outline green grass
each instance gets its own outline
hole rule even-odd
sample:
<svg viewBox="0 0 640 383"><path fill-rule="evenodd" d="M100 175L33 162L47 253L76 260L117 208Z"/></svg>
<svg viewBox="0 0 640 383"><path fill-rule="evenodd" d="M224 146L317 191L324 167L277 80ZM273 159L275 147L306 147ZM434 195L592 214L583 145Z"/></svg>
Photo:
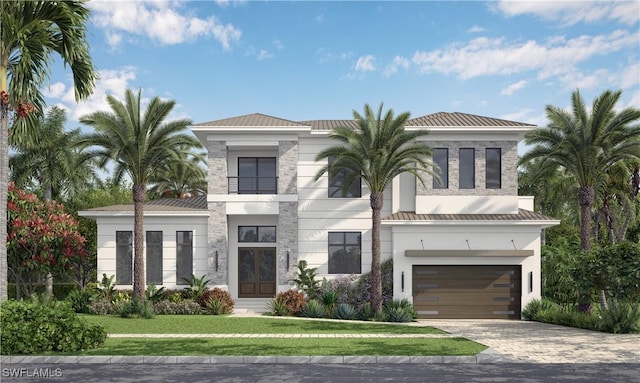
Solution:
<svg viewBox="0 0 640 383"><path fill-rule="evenodd" d="M88 322L102 325L109 334L278 334L282 333L293 334L360 334L364 333L377 334L445 334L441 330L430 327L386 324L339 321L329 321L256 317L233 317L202 315L159 315L152 319L127 319L114 316L103 316L83 315Z"/></svg>
<svg viewBox="0 0 640 383"><path fill-rule="evenodd" d="M483 345L461 338L355 338L343 339L317 338L307 339L278 338L228 339L152 339L130 338L128 339L108 339L103 347L98 349L64 355L121 355L126 356L173 355L264 356L274 355L289 356L313 356L322 355L331 356L354 355L360 356L371 355L452 356L475 355L487 348ZM59 352L54 355L63 355Z"/></svg>

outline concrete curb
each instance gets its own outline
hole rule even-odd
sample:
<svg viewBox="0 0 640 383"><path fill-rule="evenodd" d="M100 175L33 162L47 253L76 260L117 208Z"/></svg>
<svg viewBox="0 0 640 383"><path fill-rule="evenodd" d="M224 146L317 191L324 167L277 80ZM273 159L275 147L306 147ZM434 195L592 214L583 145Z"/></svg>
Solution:
<svg viewBox="0 0 640 383"><path fill-rule="evenodd" d="M29 356L17 355L0 357L0 364L4 365L9 364L364 364L427 364L450 363L463 363L472 364L508 362L512 361L492 349L488 349L478 354L471 356L218 356L214 355L208 356Z"/></svg>

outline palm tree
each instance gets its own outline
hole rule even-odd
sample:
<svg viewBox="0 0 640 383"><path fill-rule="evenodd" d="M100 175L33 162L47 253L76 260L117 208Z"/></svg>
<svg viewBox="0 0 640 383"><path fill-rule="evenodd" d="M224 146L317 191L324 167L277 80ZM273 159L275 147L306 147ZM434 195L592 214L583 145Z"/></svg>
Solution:
<svg viewBox="0 0 640 383"><path fill-rule="evenodd" d="M580 207L580 230L581 246L584 251L591 248L591 234L592 210L595 200L597 188L606 181L606 173L616 162L640 157L640 125L635 124L640 118L640 110L635 108L626 108L616 113L615 107L623 92L607 90L595 99L590 114L586 108L578 89L572 95L572 113L551 105L546 105L546 114L550 124L546 127L539 128L528 133L525 138L526 144L536 146L521 157L520 164L525 163L535 158L542 158L540 172L545 171L549 167L560 166L574 176L578 187L578 200Z"/></svg>
<svg viewBox="0 0 640 383"><path fill-rule="evenodd" d="M23 189L39 189L46 201L59 200L63 197L69 197L90 185L100 185L101 181L91 162L80 161L80 152L73 145L80 135L79 128L65 133L64 126L66 119L64 110L54 107L47 112L46 117L38 119L37 123L32 128L32 134L48 138L36 144L26 141L14 142L12 146L16 153L9 158L11 173L10 179L19 187Z"/></svg>
<svg viewBox="0 0 640 383"><path fill-rule="evenodd" d="M7 218L6 214L8 175L9 109L24 107L26 102L34 107L36 114L42 114L44 102L41 87L49 74L52 55L57 54L72 70L76 100L81 100L89 96L92 92L97 75L89 53L89 46L86 39L86 23L89 17L89 10L85 5L85 1L38 1L4 0L0 2L0 90L3 94L0 110L0 186L0 255L0 300L7 299L7 269L6 236ZM16 118L12 135L16 138L27 138L30 119Z"/></svg>
<svg viewBox="0 0 640 383"><path fill-rule="evenodd" d="M418 138L426 136L429 132L425 130L404 130L410 115L407 111L396 116L391 108L383 116L383 105L381 104L376 114L369 105L365 103L363 116L354 110L353 114L357 129L341 126L337 127L329 134L330 138L337 140L340 144L324 149L314 159L320 161L333 158L317 172L314 178L315 182L327 172L331 173L345 169L350 175L344 178L343 190L348 190L352 183L360 176L370 191L370 204L372 211L372 264L371 269L372 291L372 307L379 311L382 307L381 260L380 240L381 210L383 206L383 194L394 178L405 172L412 174L423 183L425 172L436 177L431 160L432 149L421 143L415 142Z"/></svg>
<svg viewBox="0 0 640 383"><path fill-rule="evenodd" d="M131 178L134 204L134 274L133 295L138 299L144 299L145 281L143 250L143 208L147 186L157 170L163 168L168 162L180 160L180 152L186 149L201 147L196 138L184 133L187 126L192 123L188 118L165 122L165 120L175 105L175 101L164 101L157 97L153 97L142 114L141 107L141 90L136 93L128 89L125 93L124 103L112 96L107 96L107 101L111 108L111 112L99 111L80 117L81 122L94 128L97 132L82 137L78 143L84 148L87 158L98 158L100 168L110 162L114 162L114 182L120 182L125 175Z"/></svg>
<svg viewBox="0 0 640 383"><path fill-rule="evenodd" d="M163 167L159 168L150 181L154 185L149 189L149 193L150 198L160 198L164 197L175 198L183 198L191 196L203 195L207 193L207 173L203 166L205 163L205 155L202 153L190 153L187 150L180 152L180 159L169 163L165 163Z"/></svg>

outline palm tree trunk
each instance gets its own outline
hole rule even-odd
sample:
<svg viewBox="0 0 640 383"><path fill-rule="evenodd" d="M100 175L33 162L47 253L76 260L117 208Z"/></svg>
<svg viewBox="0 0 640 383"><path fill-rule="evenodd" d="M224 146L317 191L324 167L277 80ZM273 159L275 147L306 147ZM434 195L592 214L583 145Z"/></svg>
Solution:
<svg viewBox="0 0 640 383"><path fill-rule="evenodd" d="M143 222L143 211L146 189L146 184L134 184L132 189L134 202L134 272L133 297L140 300L144 299L145 285L144 258L143 253L144 249Z"/></svg>
<svg viewBox="0 0 640 383"><path fill-rule="evenodd" d="M8 186L9 177L8 176L8 161L9 123L8 106L4 105L0 105L0 301L5 301L8 297L8 270L6 240L7 236L7 208ZM7 91L7 77L8 57L0 57L0 91Z"/></svg>
<svg viewBox="0 0 640 383"><path fill-rule="evenodd" d="M380 237L381 215L381 210L383 206L383 192L371 192L370 199L370 203L372 210L372 261L371 265L372 301L371 303L373 308L379 313L382 309L382 291L381 268L381 254Z"/></svg>
<svg viewBox="0 0 640 383"><path fill-rule="evenodd" d="M53 277L51 273L47 273L46 278L46 287L45 291L48 298L52 298L53 296ZM47 183L45 183L44 191L45 201L48 203L50 203L52 199L52 189L51 185L48 181Z"/></svg>
<svg viewBox="0 0 640 383"><path fill-rule="evenodd" d="M595 197L595 192L593 186L580 186L578 193L578 198L581 209L581 217L580 232L581 246L582 250L589 250L591 247L590 233L592 217L591 212Z"/></svg>

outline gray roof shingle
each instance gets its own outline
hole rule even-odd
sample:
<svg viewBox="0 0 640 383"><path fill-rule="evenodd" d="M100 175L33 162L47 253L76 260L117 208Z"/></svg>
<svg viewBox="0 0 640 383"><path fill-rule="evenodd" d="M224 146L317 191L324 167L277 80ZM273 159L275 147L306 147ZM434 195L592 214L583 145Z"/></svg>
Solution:
<svg viewBox="0 0 640 383"><path fill-rule="evenodd" d="M306 125L302 123L279 118L259 113L255 113L246 115L200 123L193 125L193 127L305 127Z"/></svg>
<svg viewBox="0 0 640 383"><path fill-rule="evenodd" d="M501 127L499 126L512 127L518 126L527 127L532 127L536 125L500 119L476 115L457 112L450 113L446 112L439 112L415 118L408 121L406 126L425 127Z"/></svg>
<svg viewBox="0 0 640 383"><path fill-rule="evenodd" d="M555 221L555 219L538 213L523 209L519 209L517 214L417 214L414 212L398 212L386 217L382 218L383 221Z"/></svg>
<svg viewBox="0 0 640 383"><path fill-rule="evenodd" d="M186 198L165 198L149 201L144 203L144 208L145 212L155 212L159 211L168 212L207 211L207 199L206 195ZM90 212L134 212L134 203L130 204L123 204L100 207L84 210Z"/></svg>

